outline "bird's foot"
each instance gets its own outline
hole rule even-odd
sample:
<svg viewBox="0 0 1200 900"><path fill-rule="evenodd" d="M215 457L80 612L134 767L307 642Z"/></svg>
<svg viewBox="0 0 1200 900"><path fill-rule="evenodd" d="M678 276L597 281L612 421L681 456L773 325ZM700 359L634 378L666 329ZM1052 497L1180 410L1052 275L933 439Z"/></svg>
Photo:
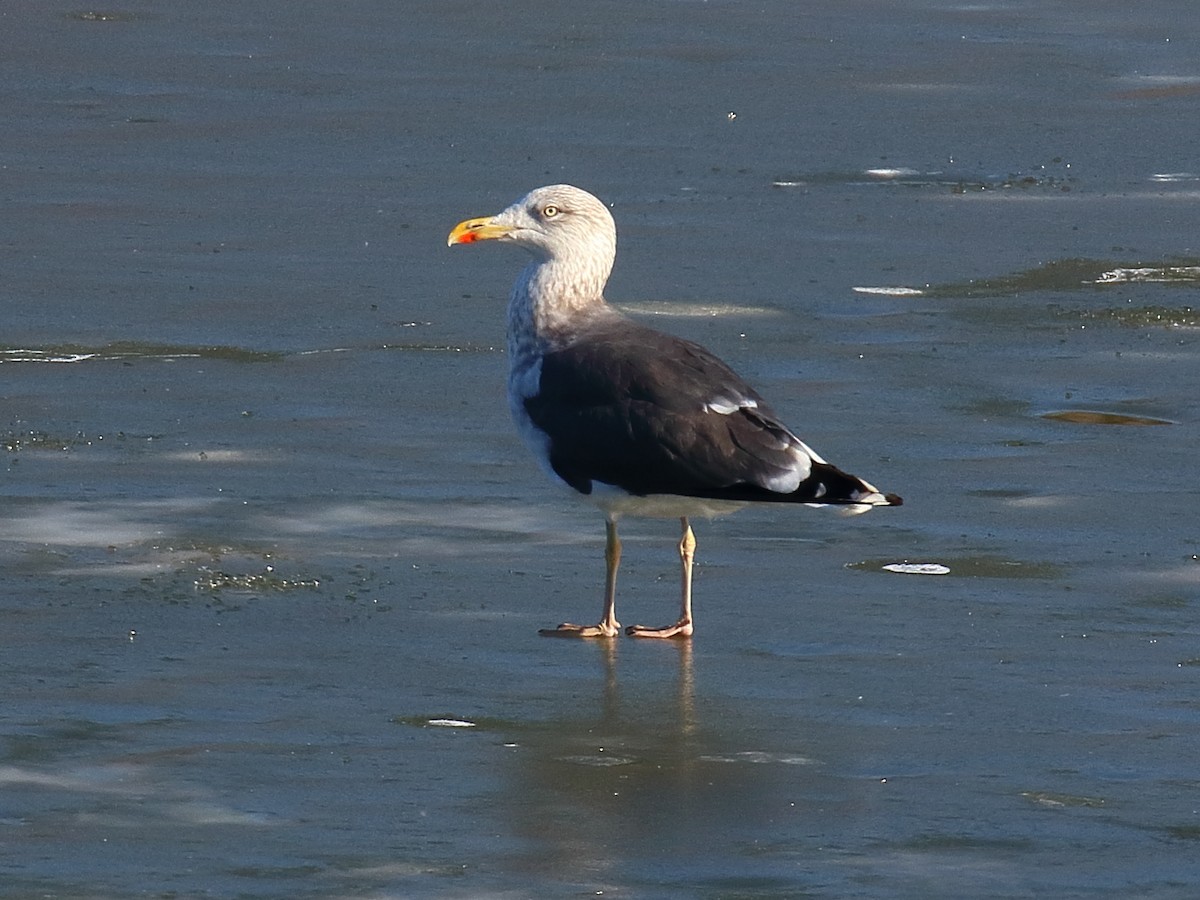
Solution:
<svg viewBox="0 0 1200 900"><path fill-rule="evenodd" d="M652 628L640 625L629 626L626 630L626 634L631 637L648 638L686 638L691 636L693 632L693 625L690 619L682 619L673 625L657 628Z"/></svg>
<svg viewBox="0 0 1200 900"><path fill-rule="evenodd" d="M541 636L557 637L582 638L591 638L595 637L610 638L619 636L621 627L619 622L602 622L595 625L583 626L570 623L563 623L555 628L538 629Z"/></svg>

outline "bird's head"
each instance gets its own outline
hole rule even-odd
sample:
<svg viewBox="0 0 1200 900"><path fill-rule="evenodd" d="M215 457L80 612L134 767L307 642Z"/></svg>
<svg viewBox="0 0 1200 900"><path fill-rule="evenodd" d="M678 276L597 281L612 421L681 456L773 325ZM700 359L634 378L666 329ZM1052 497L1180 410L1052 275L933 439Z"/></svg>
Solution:
<svg viewBox="0 0 1200 900"><path fill-rule="evenodd" d="M610 269L615 254L616 230L612 216L602 202L590 193L569 185L562 184L537 188L495 216L466 219L454 227L448 237L448 246L486 240L495 240L519 244L544 261L558 261L572 258L604 264Z"/></svg>

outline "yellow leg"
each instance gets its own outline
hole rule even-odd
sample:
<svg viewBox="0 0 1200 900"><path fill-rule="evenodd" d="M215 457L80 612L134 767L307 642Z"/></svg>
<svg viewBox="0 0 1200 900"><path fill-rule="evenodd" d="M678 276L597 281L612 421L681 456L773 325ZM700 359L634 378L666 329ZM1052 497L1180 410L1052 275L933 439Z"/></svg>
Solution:
<svg viewBox="0 0 1200 900"><path fill-rule="evenodd" d="M622 545L617 532L616 520L611 518L606 520L606 546L605 550L606 572L605 596L602 619L599 627L603 629L606 636L617 636L621 627L615 616L615 600L617 575L621 557Z"/></svg>
<svg viewBox="0 0 1200 900"><path fill-rule="evenodd" d="M610 517L606 521L606 546L605 550L606 572L605 598L602 619L596 626L582 626L570 623L562 623L556 628L539 630L539 634L546 636L587 637L616 637L622 628L615 615L615 604L616 582L622 547L617 531L616 520Z"/></svg>
<svg viewBox="0 0 1200 900"><path fill-rule="evenodd" d="M645 626L631 626L625 631L629 636L655 638L690 637L693 632L693 626L691 604L692 582L692 571L696 541L688 519L682 516L681 523L682 534L678 547L681 566L681 599L679 620L673 625L660 628L649 628Z"/></svg>

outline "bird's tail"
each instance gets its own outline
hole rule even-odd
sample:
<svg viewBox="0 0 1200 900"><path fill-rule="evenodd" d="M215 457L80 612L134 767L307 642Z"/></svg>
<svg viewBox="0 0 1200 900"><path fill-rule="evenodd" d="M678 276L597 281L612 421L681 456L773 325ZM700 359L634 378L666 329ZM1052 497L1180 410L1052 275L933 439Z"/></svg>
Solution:
<svg viewBox="0 0 1200 900"><path fill-rule="evenodd" d="M830 464L822 462L815 462L810 476L801 486L795 499L813 506L835 505L843 515L856 515L864 513L877 506L901 506L904 500L895 493L884 493L865 480L845 472Z"/></svg>
<svg viewBox="0 0 1200 900"><path fill-rule="evenodd" d="M819 459L813 453L808 474L792 491L772 489L761 484L743 482L716 488L709 487L680 490L675 493L685 496L742 503L797 503L816 507L833 506L846 515L861 514L877 506L902 506L902 498L895 494L882 492L866 481Z"/></svg>

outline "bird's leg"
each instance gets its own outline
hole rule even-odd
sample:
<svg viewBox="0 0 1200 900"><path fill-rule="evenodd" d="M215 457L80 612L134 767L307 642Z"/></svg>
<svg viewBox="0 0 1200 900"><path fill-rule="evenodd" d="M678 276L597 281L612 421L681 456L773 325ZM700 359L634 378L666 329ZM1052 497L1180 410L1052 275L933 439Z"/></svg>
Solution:
<svg viewBox="0 0 1200 900"><path fill-rule="evenodd" d="M638 637L657 638L690 637L693 632L691 606L692 569L696 542L687 517L681 517L682 534L678 547L681 564L681 606L679 620L673 625L660 628L649 628L645 626L631 626L625 631L628 635Z"/></svg>
<svg viewBox="0 0 1200 900"><path fill-rule="evenodd" d="M606 582L604 606L602 620L595 626L582 626L564 622L554 629L540 629L539 634L546 636L587 637L616 637L622 628L615 615L615 600L617 572L619 567L622 546L617 531L616 520L610 517L606 521L606 546L605 550L606 572Z"/></svg>
<svg viewBox="0 0 1200 900"><path fill-rule="evenodd" d="M616 620L615 609L616 580L621 556L622 546L617 531L616 520L609 517L606 521L606 546L605 550L606 572L605 596L602 620L598 626L606 636L616 636L620 631L620 623Z"/></svg>

